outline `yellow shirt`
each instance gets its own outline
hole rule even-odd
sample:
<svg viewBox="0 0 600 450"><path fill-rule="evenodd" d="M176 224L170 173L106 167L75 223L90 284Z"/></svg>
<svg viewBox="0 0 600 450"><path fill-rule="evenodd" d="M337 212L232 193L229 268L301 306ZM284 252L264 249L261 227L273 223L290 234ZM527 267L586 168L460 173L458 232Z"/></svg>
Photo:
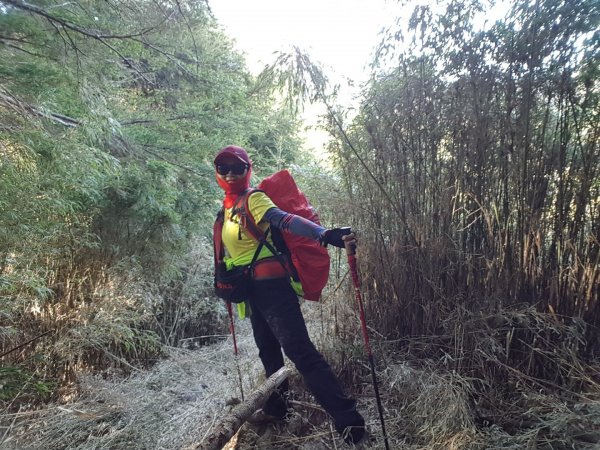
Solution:
<svg viewBox="0 0 600 450"><path fill-rule="evenodd" d="M225 260L227 267L246 265L250 263L258 246L258 242L245 230L239 222L239 218L237 214L232 217L231 213L233 208L227 208L224 212L224 222L222 230L222 238L226 253ZM266 222L261 222L265 213L271 208L276 207L269 197L264 192L253 192L248 199L248 213L251 214L258 226L265 232L270 225ZM264 245L257 259L261 259L273 255ZM269 234L268 240L272 245L272 241Z"/></svg>

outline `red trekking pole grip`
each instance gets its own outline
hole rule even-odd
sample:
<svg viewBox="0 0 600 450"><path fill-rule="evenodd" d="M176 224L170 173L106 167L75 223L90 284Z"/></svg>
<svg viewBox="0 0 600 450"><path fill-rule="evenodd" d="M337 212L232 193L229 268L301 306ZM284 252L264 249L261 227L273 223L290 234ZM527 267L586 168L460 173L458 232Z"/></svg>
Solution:
<svg viewBox="0 0 600 450"><path fill-rule="evenodd" d="M361 290L361 284L358 273L355 242L351 242L345 241L345 247L347 255L349 267L355 293L356 300L358 305L363 337L368 355L372 354L370 345L368 332L366 324L366 321L362 299Z"/></svg>
<svg viewBox="0 0 600 450"><path fill-rule="evenodd" d="M360 280L358 276L357 264L356 253L356 246L355 241L351 242L345 240L345 249L347 254L349 267L352 278L353 284L356 289L360 288L361 286Z"/></svg>
<svg viewBox="0 0 600 450"><path fill-rule="evenodd" d="M349 254L348 257L348 262L352 279L355 289L360 289L361 285L361 283L358 275L357 264L357 260L355 254Z"/></svg>

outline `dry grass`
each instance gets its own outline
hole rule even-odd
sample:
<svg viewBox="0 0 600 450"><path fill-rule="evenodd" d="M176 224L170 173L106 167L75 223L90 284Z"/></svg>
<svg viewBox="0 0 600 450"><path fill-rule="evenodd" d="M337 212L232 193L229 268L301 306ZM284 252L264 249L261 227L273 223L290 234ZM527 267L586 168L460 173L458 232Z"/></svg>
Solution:
<svg viewBox="0 0 600 450"><path fill-rule="evenodd" d="M80 382L81 395L76 401L63 405L51 405L46 409L32 413L20 413L4 416L4 425L13 421L11 431L2 444L2 448L27 449L56 449L73 448L88 449L111 448L161 448L165 449L182 448L191 442L201 440L222 413L231 397L240 397L237 374L230 340L214 344L196 352L171 348L169 357L149 371L141 371L133 374L130 378L107 380L94 376L83 377ZM255 378L258 368L250 357L240 360L246 390ZM250 338L240 339L240 350L243 356L252 351Z"/></svg>
<svg viewBox="0 0 600 450"><path fill-rule="evenodd" d="M79 385L79 396L67 404L53 404L42 410L3 415L4 438L0 440L0 448L7 449L131 449L183 449L195 442L200 442L229 407L232 400L241 397L238 372L242 374L243 390L247 394L264 379L248 322L238 322L238 342L240 353L237 363L232 354L231 338L193 351L170 348L169 357L155 366L152 370L135 372L128 378L103 379L97 376L82 376ZM294 413L289 423L282 425L255 426L245 425L240 433L238 448L271 448L275 449L306 448L335 448L343 444L331 427L324 413L309 395L304 393L301 381L296 374L290 382L298 395Z"/></svg>
<svg viewBox="0 0 600 450"><path fill-rule="evenodd" d="M385 340L377 331L377 327L386 328L386 318L370 317L371 340L379 370L380 384L386 415L386 422L391 448L401 448L406 450L437 449L600 449L600 370L581 359L581 347L585 345L583 324L578 321L557 320L556 316L541 313L526 305L486 314L473 314L459 308L447 315L444 324L445 335L409 337L395 341ZM341 326L328 328L318 337L335 352L330 357L354 385L362 385L361 406L366 411L373 433L379 434L379 424L356 316L350 294L346 292L346 299L337 299L336 313ZM343 353L346 358L346 364L338 359Z"/></svg>
<svg viewBox="0 0 600 450"><path fill-rule="evenodd" d="M391 449L420 450L464 449L469 450L500 449L595 449L600 445L600 390L591 375L584 384L587 390L552 389L544 380L536 380L517 371L505 370L503 382L459 373L448 358L425 358L426 348L439 346L439 337L421 337L408 346L384 341L375 330L371 331L389 440ZM67 404L53 404L42 410L5 414L2 419L4 430L0 436L0 449L184 449L203 438L226 410L231 399L240 397L238 366L242 375L244 393L248 394L263 378L248 322L238 322L240 355L236 366L230 338L193 351L171 348L169 357L149 371L137 371L128 379L105 379L89 376L80 379L80 396ZM356 394L361 412L365 415L372 439L361 448L384 449L373 391L351 296L341 290L320 304L306 303L303 308L311 334L344 382ZM297 397L291 419L287 424L244 425L238 436L237 449L305 450L348 449L333 430L327 417L305 390L297 373L290 381ZM530 325L535 322L531 311L507 312L505 319L516 320L515 315ZM489 338L478 343L483 350L499 345L488 329ZM497 318L482 317L483 324L504 323ZM574 359L558 360L555 365L574 364ZM407 350L419 347L421 357L417 358ZM491 376L495 373L490 369L479 373ZM593 367L580 366L593 375ZM471 329L487 328L471 323ZM568 343L567 333L561 336Z"/></svg>
<svg viewBox="0 0 600 450"><path fill-rule="evenodd" d="M149 281L143 276L141 267L132 261L111 268L101 267L81 279L75 278L69 282L49 283L69 287L67 291L49 297L42 303L23 290L7 297L0 315L0 353L9 352L1 363L31 376L32 381L45 384L50 392L38 395L32 390L21 392L14 388L6 389L9 384L16 385L18 380L0 372L0 409L6 408L9 401L13 412L22 404L43 403L51 396L56 399L73 393L73 384L81 372L101 374L127 373L151 366L155 361L163 357L163 345L191 348L211 342L211 336L222 334L225 329L225 307L211 298L212 268L209 244L202 240L196 240L186 255L179 260L182 275L169 282L158 280Z"/></svg>

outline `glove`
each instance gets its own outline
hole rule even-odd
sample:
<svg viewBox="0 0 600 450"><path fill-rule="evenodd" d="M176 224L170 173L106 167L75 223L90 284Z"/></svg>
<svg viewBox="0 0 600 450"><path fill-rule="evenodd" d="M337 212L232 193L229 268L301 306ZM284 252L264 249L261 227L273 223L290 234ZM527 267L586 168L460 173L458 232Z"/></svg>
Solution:
<svg viewBox="0 0 600 450"><path fill-rule="evenodd" d="M342 248L346 247L342 238L342 237L351 233L352 231L350 227L344 227L340 228L334 228L326 230L321 236L320 241L321 245L325 247L330 244L336 247Z"/></svg>

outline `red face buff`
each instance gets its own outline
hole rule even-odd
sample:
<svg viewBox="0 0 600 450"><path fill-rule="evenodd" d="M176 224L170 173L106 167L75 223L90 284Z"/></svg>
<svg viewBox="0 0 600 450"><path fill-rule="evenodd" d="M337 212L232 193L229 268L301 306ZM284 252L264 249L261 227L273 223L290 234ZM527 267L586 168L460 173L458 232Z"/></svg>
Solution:
<svg viewBox="0 0 600 450"><path fill-rule="evenodd" d="M215 159L215 165L219 159L219 162L225 163L229 161L247 164L248 169L243 177L241 177L233 182L228 182L216 173L216 179L219 185L225 192L225 197L223 204L225 208L231 208L235 203L239 195L249 188L251 173L251 162L246 152L243 148L235 146L229 146L220 150Z"/></svg>
<svg viewBox="0 0 600 450"><path fill-rule="evenodd" d="M225 208L231 208L235 203L239 195L249 188L249 184L251 176L251 166L247 171L245 175L241 178L232 183L229 183L217 175L216 176L217 181L220 187L224 190L226 195L224 199L223 204Z"/></svg>

